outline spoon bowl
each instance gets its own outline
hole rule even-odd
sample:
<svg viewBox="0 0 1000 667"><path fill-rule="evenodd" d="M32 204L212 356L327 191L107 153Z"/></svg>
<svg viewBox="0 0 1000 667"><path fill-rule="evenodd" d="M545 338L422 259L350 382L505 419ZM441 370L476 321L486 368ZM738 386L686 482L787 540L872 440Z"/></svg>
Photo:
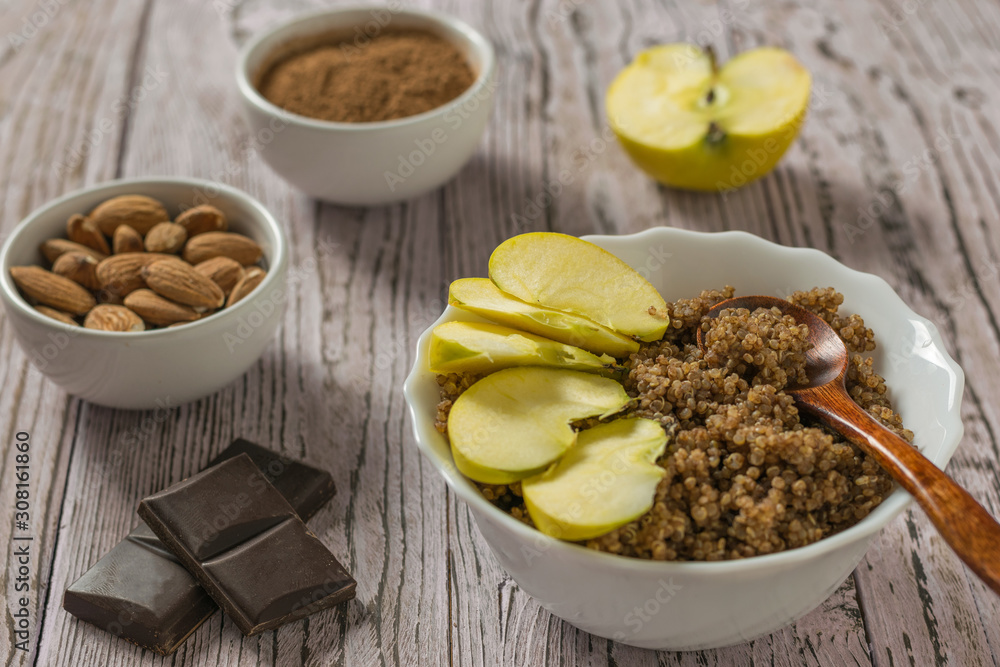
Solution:
<svg viewBox="0 0 1000 667"><path fill-rule="evenodd" d="M847 392L846 383L849 355L844 342L829 324L813 313L786 300L767 296L745 296L722 301L706 313L707 318L714 319L727 310L746 309L752 313L760 308L775 309L808 327L808 341L812 346L806 353L807 382L786 387L784 391L793 396L797 407L840 434L871 456L908 492L915 498L952 549L995 593L1000 594L1000 524L968 493L905 440L884 426L855 402ZM695 335L700 349L707 351L705 320Z"/></svg>
<svg viewBox="0 0 1000 667"><path fill-rule="evenodd" d="M792 315L797 323L807 325L809 329L808 340L812 347L806 352L806 374L809 381L805 384L796 386L792 389L803 389L824 385L836 380L838 375L846 372L849 356L846 346L827 323L814 313L783 299L766 296L748 296L733 298L719 303L705 315L711 318L718 317L723 311L744 308L752 313L759 308L777 309L784 315ZM704 336L706 332L699 328L696 333L698 346L705 350Z"/></svg>

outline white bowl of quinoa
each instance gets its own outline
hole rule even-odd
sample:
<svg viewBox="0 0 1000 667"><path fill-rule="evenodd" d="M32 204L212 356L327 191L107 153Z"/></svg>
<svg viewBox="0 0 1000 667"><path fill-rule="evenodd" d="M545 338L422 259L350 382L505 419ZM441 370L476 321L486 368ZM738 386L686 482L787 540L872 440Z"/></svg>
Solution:
<svg viewBox="0 0 1000 667"><path fill-rule="evenodd" d="M443 426L450 399L477 378L437 377L427 369L430 331L440 322L480 318L450 306L419 339L415 362L404 388L418 447L469 508L485 540L509 575L548 611L587 632L647 649L694 650L740 643L774 631L812 610L830 595L856 567L879 530L901 512L912 499L851 444L801 418L779 388L707 367L691 344L702 313L731 292L788 297L817 312L840 331L853 357L848 389L860 404L913 442L934 464L944 469L964 433L960 413L965 375L948 354L935 325L912 311L882 278L850 269L818 250L784 247L743 232L703 233L661 227L626 236L584 237L618 256L648 278L667 301L672 323L663 341L645 345L626 362L630 372L622 384L635 399L630 412L661 421L671 435L660 463L667 471L650 511L639 520L582 544L552 539L533 528L516 486L486 486L467 479L455 468Z"/></svg>

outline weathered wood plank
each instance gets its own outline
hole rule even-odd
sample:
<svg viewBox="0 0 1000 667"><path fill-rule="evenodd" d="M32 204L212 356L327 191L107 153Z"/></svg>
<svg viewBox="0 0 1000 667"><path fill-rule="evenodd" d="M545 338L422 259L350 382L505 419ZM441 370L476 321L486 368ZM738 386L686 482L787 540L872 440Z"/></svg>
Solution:
<svg viewBox="0 0 1000 667"><path fill-rule="evenodd" d="M44 6L32 1L6 3L0 22L0 188L5 193L0 206L0 236L5 237L24 216L53 197L88 182L115 175L122 118L112 110L125 93L135 40L108 40L108 32L134 36L142 8L133 4L121 6L110 0L85 5L51 3ZM28 652L14 648L9 616L5 614L8 631L0 634L0 658L6 666L37 663L38 645L52 600L61 598L62 591L49 583L64 517L64 491L83 416L80 402L71 400L32 366L16 345L7 318L0 318L0 431L3 435L0 464L0 506L3 517L0 534L5 564L0 579L6 605L24 595L15 588L10 550L12 537L31 535L31 578L28 592L31 634ZM17 530L14 523L14 436L19 430L31 434L31 505L28 531Z"/></svg>
<svg viewBox="0 0 1000 667"><path fill-rule="evenodd" d="M571 0L513 3L421 2L459 15L488 32L501 60L495 115L479 152L457 179L436 193L389 208L349 209L317 204L294 192L245 148L245 129L230 76L239 42L281 17L327 3L319 1L231 3L220 13L211 3L61 3L19 49L0 42L0 229L7 231L29 210L72 187L116 176L164 173L210 177L249 190L288 223L294 276L281 330L274 344L244 378L208 400L159 413L122 413L72 401L29 366L0 318L0 428L5 476L13 460L9 435L28 429L35 444L32 531L41 555L31 601L39 654L13 653L8 635L0 639L4 664L496 664L885 664L943 662L990 664L1000 642L1000 603L953 557L917 510L886 529L858 571L824 605L788 628L740 647L681 654L643 651L592 637L546 614L501 571L464 509L418 456L397 389L408 369L416 336L439 314L449 279L483 274L490 249L511 234L543 228L573 233L626 233L662 223L707 231L742 229L788 245L815 245L854 267L884 276L914 308L938 322L953 352L969 373L964 413L968 435L949 470L995 513L1000 512L996 357L1000 351L998 259L1000 136L989 110L996 107L1000 10L985 0L955 0L938 4L814 7L806 3L587 3ZM310 525L359 578L358 600L342 609L248 640L218 614L167 662L78 622L61 610L61 591L134 526L137 499L199 469L237 434L305 458L332 471L341 494ZM723 57L761 43L779 43L793 50L814 74L814 102L804 132L773 175L723 196L682 193L658 187L631 166L606 129L602 93L614 75L642 47L684 39L713 44ZM9 2L0 18L0 36L22 30L41 4ZM5 543L11 537L12 490L0 492ZM557 192L555 184L564 169L573 177Z"/></svg>
<svg viewBox="0 0 1000 667"><path fill-rule="evenodd" d="M969 372L965 411L967 436L948 470L995 514L1000 507L995 438L990 425L996 423L995 407L976 397L997 391L995 374L975 372L995 362L998 339L994 315L999 292L994 275L996 240L983 219L996 219L997 195L980 172L998 169L996 132L988 119L966 101L973 97L986 100L997 91L977 66L978 52L987 63L996 59L993 36L971 27L987 13L992 15L985 25L997 24L996 7L975 3L951 3L934 12L918 10L887 26L879 9L844 4L842 17L855 12L849 26L806 9L787 15L754 14L758 26L772 26L780 18L807 66L828 76L838 94L819 124L814 114L804 133L803 145L827 144L816 155L846 164L828 172L830 210L828 249L851 266L883 275L914 308L937 321L956 357ZM926 663L993 664L998 601L955 558L917 509L887 527L856 574L876 664L895 664L910 659Z"/></svg>
<svg viewBox="0 0 1000 667"><path fill-rule="evenodd" d="M305 656L328 663L437 663L447 649L447 624L429 624L430 610L445 606L444 499L422 505L421 464L415 448L401 446L403 414L395 393L410 363L410 344L396 348L393 342L407 336L410 289L423 289L426 251L403 261L397 238L429 238L417 220L436 221L433 199L427 216L413 216L404 206L363 216L333 206L320 209L277 179L252 152L244 151L245 131L230 78L237 46L226 38L228 16L218 16L210 4L154 4L139 65L164 70L163 82L151 89L130 119L123 174L172 173L208 177L232 183L261 198L288 225L292 249L289 306L278 340L246 377L210 399L171 411L151 429L152 436L123 452L120 479L109 478L106 485L117 497L107 499L93 492L95 475L102 469L100 443L116 440L148 415L108 412L107 432L85 435L88 446L71 470L70 495L106 506L90 526L73 520L84 506L68 506L69 521L59 553L67 566L53 575L53 586L61 590L134 525L134 506L142 496L194 472L237 434L305 458L332 471L341 495L310 524L359 579L358 599L344 608L248 640L218 614L181 648L173 664L295 664ZM44 664L74 664L80 648L100 654L106 662L157 661L154 657L75 621L50 601L53 618ZM379 351L394 350L383 366ZM422 635L426 640L414 645L410 638ZM205 61L219 63L205 71Z"/></svg>

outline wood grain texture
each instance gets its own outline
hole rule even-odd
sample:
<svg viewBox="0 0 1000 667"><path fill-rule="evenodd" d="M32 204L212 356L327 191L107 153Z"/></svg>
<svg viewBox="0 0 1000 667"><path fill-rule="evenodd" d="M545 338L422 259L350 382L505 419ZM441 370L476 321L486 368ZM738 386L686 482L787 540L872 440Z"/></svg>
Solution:
<svg viewBox="0 0 1000 667"><path fill-rule="evenodd" d="M552 229L573 234L631 232L662 224L706 231L741 229L787 245L818 247L852 267L884 276L914 309L934 320L968 377L964 406L966 436L948 471L995 515L1000 514L1000 374L993 372L1000 353L1000 187L1000 131L993 111L1000 103L1000 7L989 0L926 2L712 2L544 0L482 3L448 0L416 2L458 15L484 30L500 58L495 113L478 152L457 178L436 192L390 208L352 209L317 203L294 191L264 165L241 117L232 73L239 44L278 19L328 3L321 0L92 0L86 3L9 0L0 13L0 230L4 237L30 210L71 189L119 176L186 175L228 182L261 199L287 226L292 251L288 306L276 341L244 377L209 399L163 411L127 412L99 408L67 397L29 364L0 316L0 544L12 537L11 442L16 431L31 432L35 561L31 601L33 650L14 651L9 633L0 633L0 657L5 665L523 665L944 664L995 665L1000 648L1000 602L955 558L918 509L887 526L853 576L819 608L786 629L744 645L695 653L659 653L635 649L584 634L545 612L500 570L465 509L416 452L399 389L411 362L416 336L439 314L450 279L483 274L491 248L517 232ZM129 531L140 498L198 470L237 435L330 469L341 493L309 525L359 580L356 602L249 640L219 614L212 618L171 658L162 659L77 621L61 609L61 592ZM679 39L711 43L723 57L766 42L789 47L814 74L813 104L802 134L773 175L724 196L683 193L659 187L633 168L606 131L602 94L616 72L644 47ZM9 601L13 582L3 568L0 581ZM555 187L563 170L572 177L560 190ZM15 46L9 34L32 33Z"/></svg>

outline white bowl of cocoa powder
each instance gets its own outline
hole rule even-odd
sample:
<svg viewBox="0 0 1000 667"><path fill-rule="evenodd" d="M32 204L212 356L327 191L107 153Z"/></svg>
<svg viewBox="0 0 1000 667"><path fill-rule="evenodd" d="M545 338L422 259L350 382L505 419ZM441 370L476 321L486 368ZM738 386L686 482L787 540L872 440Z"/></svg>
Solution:
<svg viewBox="0 0 1000 667"><path fill-rule="evenodd" d="M385 6L363 6L325 10L302 15L258 35L242 49L237 68L237 83L253 135L251 139L266 162L284 178L310 196L346 205L378 205L412 198L437 188L455 176L474 153L488 121L496 85L494 49L482 34L457 18L436 12L406 8L395 2Z"/></svg>

